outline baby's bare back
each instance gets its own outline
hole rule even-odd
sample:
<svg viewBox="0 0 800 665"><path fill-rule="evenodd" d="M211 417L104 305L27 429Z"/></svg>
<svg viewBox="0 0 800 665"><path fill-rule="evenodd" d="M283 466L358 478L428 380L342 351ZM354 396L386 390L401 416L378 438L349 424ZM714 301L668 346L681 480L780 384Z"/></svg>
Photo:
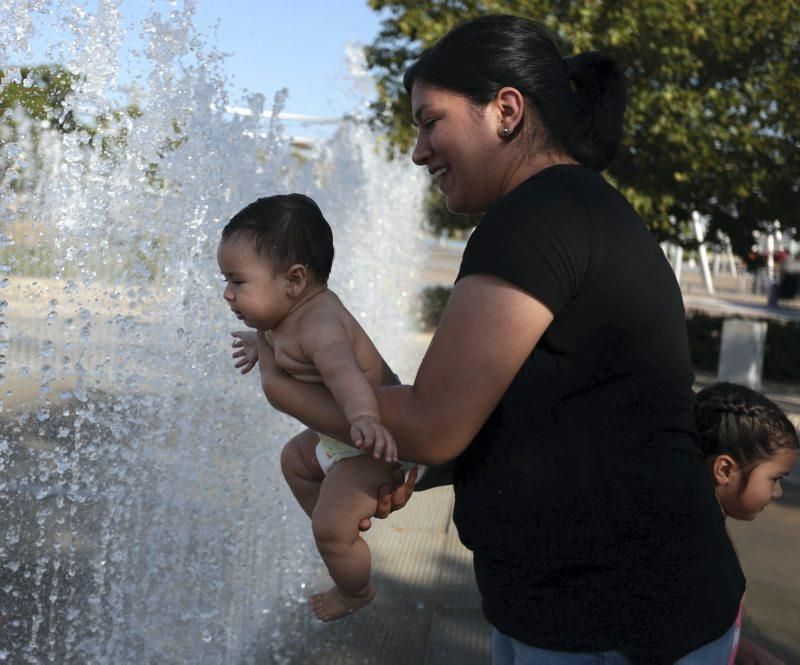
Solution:
<svg viewBox="0 0 800 665"><path fill-rule="evenodd" d="M341 302L334 292L326 289L310 299L267 334L275 353L276 363L296 379L312 383L324 383L307 350L315 348L326 341L321 338L340 326L350 344L357 362L370 384L377 386L381 383L383 371L383 361L377 349L363 329Z"/></svg>

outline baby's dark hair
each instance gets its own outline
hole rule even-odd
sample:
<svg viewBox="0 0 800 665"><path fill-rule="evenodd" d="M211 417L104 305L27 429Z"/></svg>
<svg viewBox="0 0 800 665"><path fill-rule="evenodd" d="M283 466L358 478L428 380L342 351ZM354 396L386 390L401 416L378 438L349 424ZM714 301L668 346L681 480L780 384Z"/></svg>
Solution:
<svg viewBox="0 0 800 665"><path fill-rule="evenodd" d="M332 231L316 202L304 195L295 193L261 198L250 204L234 215L222 231L222 242L245 238L254 242L256 252L270 264L275 275L295 264L302 264L311 271L319 282L326 283L330 272L334 256Z"/></svg>
<svg viewBox="0 0 800 665"><path fill-rule="evenodd" d="M720 382L700 391L696 396L695 415L703 455L707 458L725 454L730 456L742 471L742 490L746 485L750 474L758 463L773 456L783 449L800 449L797 431L785 414L777 405L762 394L745 386L726 382Z"/></svg>

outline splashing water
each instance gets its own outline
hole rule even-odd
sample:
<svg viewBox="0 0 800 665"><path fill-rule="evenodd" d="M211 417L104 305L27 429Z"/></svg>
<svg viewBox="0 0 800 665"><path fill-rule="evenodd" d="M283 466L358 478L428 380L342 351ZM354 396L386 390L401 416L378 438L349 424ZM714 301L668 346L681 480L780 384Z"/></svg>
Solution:
<svg viewBox="0 0 800 665"><path fill-rule="evenodd" d="M192 27L192 3L154 2L139 27L145 41L139 53L123 52L128 35L119 1L101 0L93 13L79 3L37 0L1 0L0 61L24 63L41 20L55 21L68 35L50 51L68 53L67 69L78 76L59 120L73 123L74 131L58 132L12 108L1 125L0 163L4 166L0 239L0 368L3 378L0 423L0 662L247 662L253 642L271 642L269 659L291 658L290 614L304 595L301 585L318 564L306 523L279 474L280 446L299 426L266 406L254 374L241 378L230 366L228 332L236 326L222 300L214 253L222 224L245 204L268 193L302 191L316 199L333 226L337 257L330 282L402 376L411 373L402 334L411 331L407 303L420 258L421 180L404 160L385 162L365 126L347 120L313 159L297 157L276 116L263 120L264 96L250 96L251 116L231 118L217 111L228 102L223 58ZM143 75L132 90L116 83L121 61L138 59ZM8 67L1 85L28 85L19 67ZM132 96L138 107L135 113L119 112Z"/></svg>

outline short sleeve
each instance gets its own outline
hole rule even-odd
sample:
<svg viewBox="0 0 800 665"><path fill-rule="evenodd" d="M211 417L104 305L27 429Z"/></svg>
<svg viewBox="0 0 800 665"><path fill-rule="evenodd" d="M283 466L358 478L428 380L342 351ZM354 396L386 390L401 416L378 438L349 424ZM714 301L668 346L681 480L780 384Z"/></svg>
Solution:
<svg viewBox="0 0 800 665"><path fill-rule="evenodd" d="M456 281L470 274L491 274L520 287L542 302L556 315L577 293L589 270L595 237L595 229L589 212L579 196L571 187L552 178L533 177L499 200L488 210L468 241Z"/></svg>

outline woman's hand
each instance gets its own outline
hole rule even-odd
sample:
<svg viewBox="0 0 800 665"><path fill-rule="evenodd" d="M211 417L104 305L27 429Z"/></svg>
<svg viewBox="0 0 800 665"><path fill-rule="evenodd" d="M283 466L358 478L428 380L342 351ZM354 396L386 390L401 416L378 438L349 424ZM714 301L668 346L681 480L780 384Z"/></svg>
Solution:
<svg viewBox="0 0 800 665"><path fill-rule="evenodd" d="M386 485L380 486L378 490L376 509L374 518L383 519L396 510L404 508L413 493L418 471L417 465L410 468L407 479L399 464L393 473L393 487ZM371 519L365 518L359 524L359 531L367 531L371 526Z"/></svg>

